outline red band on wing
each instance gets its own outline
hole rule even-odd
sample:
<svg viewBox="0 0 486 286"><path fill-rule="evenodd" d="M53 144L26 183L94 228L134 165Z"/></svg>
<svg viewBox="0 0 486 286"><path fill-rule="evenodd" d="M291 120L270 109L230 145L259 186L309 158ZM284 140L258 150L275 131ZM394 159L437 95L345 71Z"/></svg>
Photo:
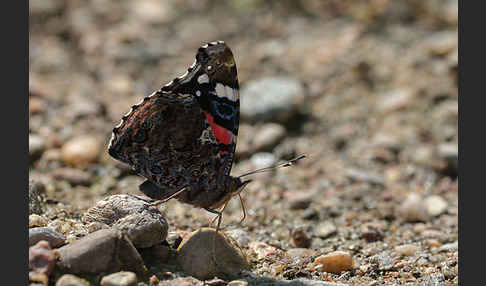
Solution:
<svg viewBox="0 0 486 286"><path fill-rule="evenodd" d="M215 123L214 120L213 116L205 112L204 113L207 119L218 142L225 145L229 145L231 142L232 135L231 131L230 131L223 127Z"/></svg>

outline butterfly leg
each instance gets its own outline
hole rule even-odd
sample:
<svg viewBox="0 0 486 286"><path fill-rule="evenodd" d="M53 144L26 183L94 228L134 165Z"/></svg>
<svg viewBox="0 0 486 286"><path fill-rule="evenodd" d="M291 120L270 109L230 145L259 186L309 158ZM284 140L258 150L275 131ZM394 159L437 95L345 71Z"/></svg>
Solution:
<svg viewBox="0 0 486 286"><path fill-rule="evenodd" d="M179 194L188 189L188 187L183 187L183 188L179 190L167 198L166 198L162 200L158 200L150 204L150 206L155 206L155 207L172 199L173 198L178 196Z"/></svg>

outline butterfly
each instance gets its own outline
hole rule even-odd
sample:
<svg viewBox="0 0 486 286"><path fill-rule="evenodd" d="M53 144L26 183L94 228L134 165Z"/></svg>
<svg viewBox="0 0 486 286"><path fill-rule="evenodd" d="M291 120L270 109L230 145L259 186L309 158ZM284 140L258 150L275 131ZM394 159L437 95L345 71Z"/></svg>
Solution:
<svg viewBox="0 0 486 286"><path fill-rule="evenodd" d="M231 49L222 41L206 43L198 49L194 62L184 75L176 78L132 107L113 130L108 149L110 156L132 167L135 172L146 179L139 187L140 191L152 199L164 202L173 198L196 207L200 207L219 215L218 230L222 212L216 210L222 207L233 197L239 194L251 180L242 181L241 177L261 171L259 170L236 177L230 175L235 153L238 132L240 109L239 86L235 60Z"/></svg>

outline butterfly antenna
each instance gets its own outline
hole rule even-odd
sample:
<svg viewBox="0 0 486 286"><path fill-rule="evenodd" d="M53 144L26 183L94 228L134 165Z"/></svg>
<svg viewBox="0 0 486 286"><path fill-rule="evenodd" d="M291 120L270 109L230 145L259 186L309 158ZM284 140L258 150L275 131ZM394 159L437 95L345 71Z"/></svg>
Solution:
<svg viewBox="0 0 486 286"><path fill-rule="evenodd" d="M302 154L286 162L276 165L259 169L251 171L239 176L238 178L258 173L266 172L271 170L280 168L292 166L293 164L299 160L304 158L307 157L305 154Z"/></svg>

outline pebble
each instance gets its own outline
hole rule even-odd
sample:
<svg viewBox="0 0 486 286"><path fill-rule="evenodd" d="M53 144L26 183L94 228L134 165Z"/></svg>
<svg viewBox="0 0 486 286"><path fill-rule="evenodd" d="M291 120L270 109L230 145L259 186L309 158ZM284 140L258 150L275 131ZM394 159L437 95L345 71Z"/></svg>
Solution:
<svg viewBox="0 0 486 286"><path fill-rule="evenodd" d="M384 185L385 183L384 177L380 175L369 172L351 168L347 169L347 176L352 180L360 182L360 181L367 182L379 185Z"/></svg>
<svg viewBox="0 0 486 286"><path fill-rule="evenodd" d="M286 130L282 125L274 123L269 123L263 125L257 132L254 136L252 143L252 149L255 151L273 150L274 147L284 138Z"/></svg>
<svg viewBox="0 0 486 286"><path fill-rule="evenodd" d="M33 246L29 247L29 269L36 273L44 274L48 276L54 271L55 265L56 256L54 252L51 248L48 242L42 240Z"/></svg>
<svg viewBox="0 0 486 286"><path fill-rule="evenodd" d="M177 259L184 272L201 280L209 279L217 276L217 277L234 279L241 270L249 270L249 265L244 253L239 247L234 240L220 232L222 231L217 232L213 229L209 228L202 228L193 232L189 235L185 237L178 249L178 254Z"/></svg>
<svg viewBox="0 0 486 286"><path fill-rule="evenodd" d="M241 119L254 122L259 121L278 121L283 122L293 115L303 103L305 98L302 84L294 79L283 77L267 77L247 83L241 90L241 98L245 99L244 104L240 105ZM262 96L262 91L265 91L265 96Z"/></svg>
<svg viewBox="0 0 486 286"><path fill-rule="evenodd" d="M50 227L35 227L29 229L29 246L35 245L36 244L40 241L42 240L47 241L52 248L56 248L61 246L65 243L66 237L62 234L56 231Z"/></svg>
<svg viewBox="0 0 486 286"><path fill-rule="evenodd" d="M44 112L46 108L46 104L45 100L44 100L39 97L33 96L34 97L29 97L29 115L33 115L37 114L42 113Z"/></svg>
<svg viewBox="0 0 486 286"><path fill-rule="evenodd" d="M277 159L275 155L271 153L265 152L260 152L252 155L250 159L251 164L253 165L255 169L269 167L275 164Z"/></svg>
<svg viewBox="0 0 486 286"><path fill-rule="evenodd" d="M29 180L29 215L34 214L42 214L44 208L42 200L42 195L45 191L45 186L41 182L32 180ZM30 218L29 220L29 225L30 223Z"/></svg>
<svg viewBox="0 0 486 286"><path fill-rule="evenodd" d="M90 273L113 272L124 270L129 270L138 273L145 273L145 268L142 258L126 235L120 231L115 229L103 229L92 233L72 243L57 249L59 256L57 266L64 271L74 274L83 273Z"/></svg>
<svg viewBox="0 0 486 286"><path fill-rule="evenodd" d="M227 285L228 286L248 286L248 282L247 282L243 280L232 280L234 281L230 281Z"/></svg>
<svg viewBox="0 0 486 286"><path fill-rule="evenodd" d="M310 194L304 191L290 191L284 193L284 198L288 201L290 210L300 210L307 209L310 205L312 202L313 198L313 194Z"/></svg>
<svg viewBox="0 0 486 286"><path fill-rule="evenodd" d="M424 222L428 220L429 216L426 205L423 200L421 196L415 193L410 193L407 197L400 205L397 210L397 214L405 221L410 222L416 222L420 221Z"/></svg>
<svg viewBox="0 0 486 286"><path fill-rule="evenodd" d="M313 264L315 269L322 272L340 273L340 272L353 269L354 265L352 257L348 252L340 251L335 251L328 254L320 256L315 259Z"/></svg>
<svg viewBox="0 0 486 286"><path fill-rule="evenodd" d="M34 161L40 157L45 150L45 142L44 138L38 135L29 134L29 156L31 161Z"/></svg>
<svg viewBox="0 0 486 286"><path fill-rule="evenodd" d="M247 232L241 229L236 229L232 230L228 230L226 233L228 235L232 237L237 242L239 246L244 247L248 244L251 240Z"/></svg>
<svg viewBox="0 0 486 286"><path fill-rule="evenodd" d="M456 242L445 244L440 247L439 246L439 251L442 252L452 252L457 251L458 247L458 243L456 240Z"/></svg>
<svg viewBox="0 0 486 286"><path fill-rule="evenodd" d="M257 260L259 260L264 259L268 257L276 254L280 252L278 249L263 242L253 241L255 242L250 242L248 245L249 250L255 253L257 257L256 256Z"/></svg>
<svg viewBox="0 0 486 286"><path fill-rule="evenodd" d="M447 168L449 172L453 172L457 177L458 169L458 144L456 143L443 143L438 146L438 154L447 164Z"/></svg>
<svg viewBox="0 0 486 286"><path fill-rule="evenodd" d="M159 244L166 239L168 232L168 224L165 218L156 207L149 207L147 202L138 196L122 194L110 196L98 202L83 215L81 220L85 223L91 223L96 222L116 228L124 232L137 248L145 248Z"/></svg>
<svg viewBox="0 0 486 286"><path fill-rule="evenodd" d="M457 37L457 32L447 31L435 33L431 36L425 40L425 43L429 52L435 55L445 55L451 52L456 48L458 44Z"/></svg>
<svg viewBox="0 0 486 286"><path fill-rule="evenodd" d="M320 222L316 227L314 232L316 236L317 236L324 239L329 237L332 235L337 233L337 229L333 222L328 221L324 221L326 222Z"/></svg>
<svg viewBox="0 0 486 286"><path fill-rule="evenodd" d="M435 195L433 195L426 198L424 203L425 203L428 214L433 217L433 216L437 216L445 212L448 206L448 204L442 197Z"/></svg>
<svg viewBox="0 0 486 286"><path fill-rule="evenodd" d="M59 180L65 180L69 182L72 186L79 185L88 186L92 184L92 179L91 175L87 172L83 171L79 169L71 168L59 168L54 170L53 170L51 174L54 179Z"/></svg>
<svg viewBox="0 0 486 286"><path fill-rule="evenodd" d="M300 228L296 228L298 229L293 230L291 234L292 241L294 245L295 246L299 248L309 248L311 245L312 241L312 237L304 230Z"/></svg>
<svg viewBox="0 0 486 286"><path fill-rule="evenodd" d="M193 277L180 277L174 279L161 281L159 282L161 283L153 285L162 286L204 286L203 282Z"/></svg>
<svg viewBox="0 0 486 286"><path fill-rule="evenodd" d="M61 153L61 157L64 162L69 165L76 167L84 167L92 163L96 162L101 151L102 147L98 139L94 137L90 136L80 136L71 139L62 146Z"/></svg>
<svg viewBox="0 0 486 286"><path fill-rule="evenodd" d="M406 107L412 102L414 93L408 89L400 88L398 89L392 90L382 95L379 103L378 104L378 110L384 113L388 113L392 112L397 111Z"/></svg>
<svg viewBox="0 0 486 286"><path fill-rule="evenodd" d="M349 284L347 284L332 282L313 280L305 278L297 278L299 279L287 280L283 280L276 282L270 284L270 285L275 286L349 286Z"/></svg>
<svg viewBox="0 0 486 286"><path fill-rule="evenodd" d="M308 248L291 248L286 251L286 254L293 259L300 259L314 256L316 253L316 251Z"/></svg>
<svg viewBox="0 0 486 286"><path fill-rule="evenodd" d="M113 273L102 278L100 284L102 286L135 286L137 282L137 277L135 273L128 271L120 271L122 272Z"/></svg>
<svg viewBox="0 0 486 286"><path fill-rule="evenodd" d="M31 214L30 216L29 214L29 228L38 227L42 227L47 225L48 221L47 219L39 215L35 214Z"/></svg>
<svg viewBox="0 0 486 286"><path fill-rule="evenodd" d="M371 223L365 223L361 228L361 237L365 239L368 242L372 242L380 240L382 240L384 236L382 231L381 230L379 225Z"/></svg>
<svg viewBox="0 0 486 286"><path fill-rule="evenodd" d="M55 286L88 286L91 284L85 280L78 277L74 275L70 274L65 274L59 278L56 282Z"/></svg>
<svg viewBox="0 0 486 286"><path fill-rule="evenodd" d="M411 244L403 244L405 245L400 245L395 247L395 251L399 254L405 256L413 256L419 249L419 247L415 245Z"/></svg>

